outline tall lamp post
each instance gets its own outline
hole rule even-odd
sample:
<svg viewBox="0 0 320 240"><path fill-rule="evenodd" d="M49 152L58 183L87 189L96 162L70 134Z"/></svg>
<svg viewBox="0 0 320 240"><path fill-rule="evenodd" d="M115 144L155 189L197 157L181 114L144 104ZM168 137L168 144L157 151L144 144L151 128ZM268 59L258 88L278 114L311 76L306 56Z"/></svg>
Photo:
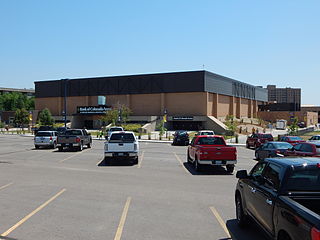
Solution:
<svg viewBox="0 0 320 240"><path fill-rule="evenodd" d="M62 113L64 116L64 126L66 129L67 125L67 81L70 79L62 79L64 83L64 109Z"/></svg>

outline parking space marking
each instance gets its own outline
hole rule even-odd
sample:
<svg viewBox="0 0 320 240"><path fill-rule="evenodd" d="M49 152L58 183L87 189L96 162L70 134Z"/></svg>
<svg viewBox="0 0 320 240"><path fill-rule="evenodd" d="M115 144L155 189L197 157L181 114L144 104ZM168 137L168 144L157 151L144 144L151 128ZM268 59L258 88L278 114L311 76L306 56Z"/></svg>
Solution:
<svg viewBox="0 0 320 240"><path fill-rule="evenodd" d="M144 155L145 151L143 151L140 157L140 160L138 165L137 168L141 168L141 165L144 158Z"/></svg>
<svg viewBox="0 0 320 240"><path fill-rule="evenodd" d="M229 239L232 239L228 229L227 229L226 225L221 217L215 208L213 207L214 206L210 207L210 209L221 226L227 235Z"/></svg>
<svg viewBox="0 0 320 240"><path fill-rule="evenodd" d="M181 159L175 152L174 154L177 160L180 164L186 173L189 174L189 172L185 167L182 160Z"/></svg>
<svg viewBox="0 0 320 240"><path fill-rule="evenodd" d="M66 191L66 189L62 189L62 190L52 197L29 214L23 218L17 223L6 231L0 235L0 240L2 236L3 237L6 237L8 235L17 228L25 222L35 214L45 207L51 202L54 200L64 192Z"/></svg>
<svg viewBox="0 0 320 240"><path fill-rule="evenodd" d="M114 240L120 240L122 235L123 229L125 223L129 208L131 201L131 197L128 197L125 205L123 211L120 221Z"/></svg>
<svg viewBox="0 0 320 240"><path fill-rule="evenodd" d="M1 190L13 184L13 182L10 183L0 187L0 191Z"/></svg>
<svg viewBox="0 0 320 240"><path fill-rule="evenodd" d="M59 163L65 162L66 161L80 154L89 150L90 149L85 149L85 150L78 152L75 154L66 158L59 161Z"/></svg>

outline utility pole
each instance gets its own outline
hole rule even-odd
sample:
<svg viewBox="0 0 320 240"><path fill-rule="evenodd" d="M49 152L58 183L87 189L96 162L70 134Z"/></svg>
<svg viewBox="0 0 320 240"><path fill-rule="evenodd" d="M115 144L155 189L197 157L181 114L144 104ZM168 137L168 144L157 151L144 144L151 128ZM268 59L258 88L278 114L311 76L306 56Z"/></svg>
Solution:
<svg viewBox="0 0 320 240"><path fill-rule="evenodd" d="M67 83L68 79L62 79L64 83L64 112L63 110L64 118L64 126L66 129L67 125Z"/></svg>

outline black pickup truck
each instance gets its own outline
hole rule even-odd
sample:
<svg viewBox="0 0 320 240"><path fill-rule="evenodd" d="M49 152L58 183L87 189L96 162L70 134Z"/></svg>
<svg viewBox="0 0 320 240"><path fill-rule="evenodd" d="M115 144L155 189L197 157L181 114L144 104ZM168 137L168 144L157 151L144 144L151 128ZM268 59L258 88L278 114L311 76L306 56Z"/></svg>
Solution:
<svg viewBox="0 0 320 240"><path fill-rule="evenodd" d="M256 164L248 175L246 170L239 170L236 176L239 178L235 193L236 213L238 225L243 227L248 225L249 220L253 219L266 233L271 239L280 240L320 240L320 158L268 158Z"/></svg>
<svg viewBox="0 0 320 240"><path fill-rule="evenodd" d="M57 136L57 146L59 151L62 151L64 147L73 148L78 149L76 150L82 151L85 144L89 148L91 148L92 140L92 138L90 134L84 129L68 129L63 133Z"/></svg>

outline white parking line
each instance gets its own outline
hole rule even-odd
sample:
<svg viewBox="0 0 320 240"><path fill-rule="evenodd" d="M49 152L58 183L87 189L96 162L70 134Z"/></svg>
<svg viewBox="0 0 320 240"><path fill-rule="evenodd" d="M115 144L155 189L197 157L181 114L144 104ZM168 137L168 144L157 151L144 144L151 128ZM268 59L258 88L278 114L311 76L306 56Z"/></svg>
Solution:
<svg viewBox="0 0 320 240"><path fill-rule="evenodd" d="M180 158L175 152L174 154L177 160L180 164L181 165L185 172L189 174L189 172L185 167L182 160Z"/></svg>
<svg viewBox="0 0 320 240"><path fill-rule="evenodd" d="M92 149L91 147L90 149L86 149L82 151L78 152L77 153L66 158L59 161L59 163L65 162L66 161L78 155L91 149Z"/></svg>
<svg viewBox="0 0 320 240"><path fill-rule="evenodd" d="M141 168L141 165L144 158L144 155L145 151L143 151L140 157L139 163L137 167L137 168Z"/></svg>
<svg viewBox="0 0 320 240"><path fill-rule="evenodd" d="M210 208L210 209L223 229L227 235L230 240L231 238L231 236L227 227L226 226L226 225L221 217L215 208L213 206L211 207Z"/></svg>
<svg viewBox="0 0 320 240"><path fill-rule="evenodd" d="M123 211L120 221L114 240L120 240L122 235L123 229L125 223L129 208L131 200L131 197L128 197L125 205Z"/></svg>
<svg viewBox="0 0 320 240"><path fill-rule="evenodd" d="M0 191L1 190L13 184L13 182L10 183L0 187Z"/></svg>

